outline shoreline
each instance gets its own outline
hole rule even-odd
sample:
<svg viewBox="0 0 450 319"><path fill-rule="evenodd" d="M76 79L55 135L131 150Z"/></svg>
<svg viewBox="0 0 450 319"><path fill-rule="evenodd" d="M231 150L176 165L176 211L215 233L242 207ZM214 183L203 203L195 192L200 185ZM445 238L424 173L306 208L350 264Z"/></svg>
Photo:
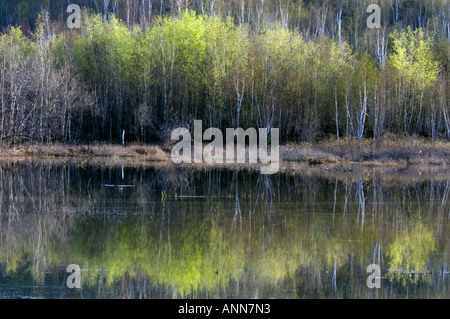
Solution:
<svg viewBox="0 0 450 319"><path fill-rule="evenodd" d="M400 138L389 136L379 140L345 141L327 140L316 144L306 143L280 145L280 171L296 171L308 168L346 171L349 166L355 167L391 169L403 169L407 167L429 168L434 167L450 169L450 142L438 141L430 141L422 139ZM47 145L43 144L21 145L10 147L0 146L0 162L31 161L68 162L82 164L97 164L127 166L156 166L179 167L208 168L242 168L246 169L261 168L261 164L174 164L170 157L170 150L160 144L148 145L131 144L124 146L116 144L98 144L82 145L59 144Z"/></svg>

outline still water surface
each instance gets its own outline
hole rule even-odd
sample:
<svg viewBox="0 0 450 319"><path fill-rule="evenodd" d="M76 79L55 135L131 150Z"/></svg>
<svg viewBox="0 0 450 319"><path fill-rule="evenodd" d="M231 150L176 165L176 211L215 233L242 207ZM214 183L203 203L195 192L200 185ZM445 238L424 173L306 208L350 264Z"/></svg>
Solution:
<svg viewBox="0 0 450 319"><path fill-rule="evenodd" d="M18 163L0 165L0 298L450 298L449 272L450 250L450 180L431 180L387 182L375 178L281 174L266 176L247 171L91 167L87 166ZM379 264L382 274L381 289L368 289L367 284L367 267L371 264ZM81 268L81 289L69 289L66 284L68 264L78 264Z"/></svg>

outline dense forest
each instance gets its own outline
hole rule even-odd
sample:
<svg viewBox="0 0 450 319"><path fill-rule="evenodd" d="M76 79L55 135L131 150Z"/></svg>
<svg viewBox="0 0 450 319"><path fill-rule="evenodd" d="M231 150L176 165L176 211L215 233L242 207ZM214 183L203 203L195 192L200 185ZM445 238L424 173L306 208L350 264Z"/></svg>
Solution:
<svg viewBox="0 0 450 319"><path fill-rule="evenodd" d="M204 120L204 126L221 128L234 127L278 127L282 142L315 141L333 136L343 139L377 138L388 132L401 135L415 135L438 139L450 139L449 70L450 42L450 3L446 0L389 0L373 1L381 7L381 28L367 28L368 8L372 1L356 0L84 0L77 1L39 0L2 0L0 7L0 144L14 144L28 142L85 142L100 141L119 142L125 130L127 142L164 142L173 128L192 125L194 119ZM69 15L66 10L70 3L82 6L81 29L69 29L65 23Z"/></svg>

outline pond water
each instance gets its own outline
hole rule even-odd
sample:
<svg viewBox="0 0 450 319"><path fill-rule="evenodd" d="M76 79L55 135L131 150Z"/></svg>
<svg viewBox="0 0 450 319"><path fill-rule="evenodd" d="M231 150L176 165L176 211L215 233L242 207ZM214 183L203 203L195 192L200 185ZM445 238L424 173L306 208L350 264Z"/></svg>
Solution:
<svg viewBox="0 0 450 319"><path fill-rule="evenodd" d="M281 173L269 176L249 171L101 167L36 163L0 164L0 298L306 298L450 298L448 263L450 259L450 181L434 178L396 182L356 175L348 176ZM81 288L69 288L67 267L72 263L80 266ZM378 264L381 271L380 288L369 289L367 266Z"/></svg>

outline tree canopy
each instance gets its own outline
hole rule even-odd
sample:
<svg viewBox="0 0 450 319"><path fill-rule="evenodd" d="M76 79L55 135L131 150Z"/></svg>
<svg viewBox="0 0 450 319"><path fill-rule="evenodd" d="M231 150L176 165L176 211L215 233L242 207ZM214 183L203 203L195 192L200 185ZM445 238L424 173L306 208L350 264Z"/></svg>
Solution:
<svg viewBox="0 0 450 319"><path fill-rule="evenodd" d="M419 13L417 23L410 19L416 5L408 9L405 1L383 1L384 21L383 29L367 29L361 21L357 23L346 14L361 10L354 2L302 1L276 4L262 1L263 6L244 0L240 17L234 6L239 2L216 3L214 7L205 6L208 1L192 1L191 5L171 8L162 15L151 14L151 20L138 19L144 7L133 8L134 21L122 16L128 2L117 2L113 10L105 3L104 11L92 13L93 6L83 9L82 29L74 30L61 28L53 13L44 12L37 18L33 29L24 35L22 28L12 26L0 36L0 134L2 143L14 143L30 141L54 142L120 141L124 130L128 141L164 142L172 128L192 125L193 119L200 119L215 127L279 127L282 142L314 141L332 136L351 138L377 138L386 132L446 138L450 137L450 119L448 115L448 57L450 45L447 28L441 28L441 14L424 17ZM340 11L339 32L329 25L328 10ZM446 2L421 2L424 7L443 12ZM311 25L305 30L308 19L315 21L317 15L323 17L317 21L317 31ZM411 24L407 26L401 24L403 12L403 20ZM361 13L353 19L364 19ZM160 10L168 3L161 3Z"/></svg>

